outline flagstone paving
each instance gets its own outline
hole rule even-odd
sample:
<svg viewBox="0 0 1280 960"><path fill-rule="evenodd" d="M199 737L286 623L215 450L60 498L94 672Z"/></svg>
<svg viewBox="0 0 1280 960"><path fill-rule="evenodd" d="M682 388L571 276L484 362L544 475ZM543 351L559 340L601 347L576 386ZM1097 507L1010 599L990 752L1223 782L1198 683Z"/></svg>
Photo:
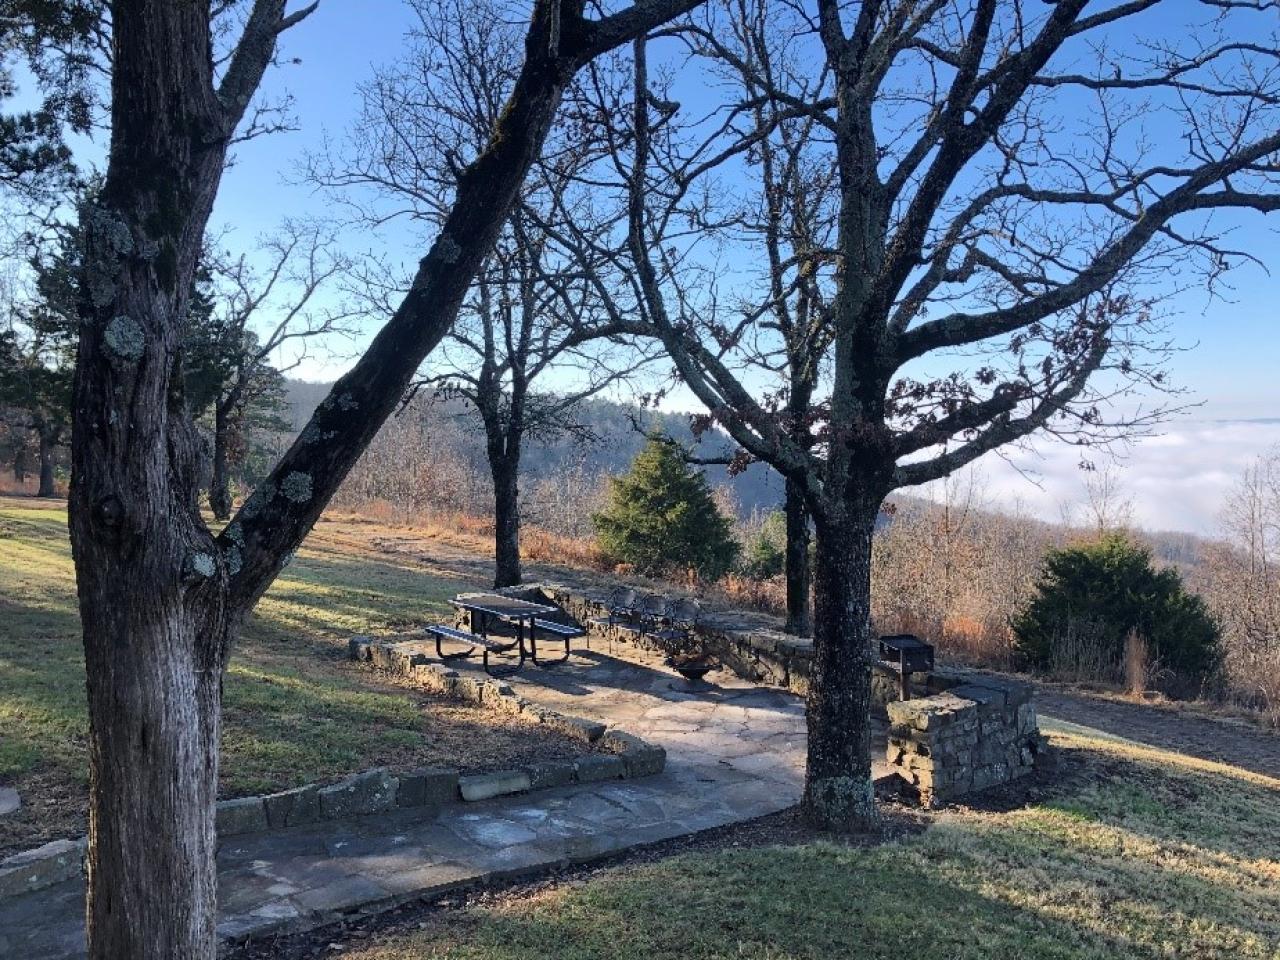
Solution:
<svg viewBox="0 0 1280 960"><path fill-rule="evenodd" d="M754 686L722 671L710 675L711 685L692 690L650 653L620 647L576 653L569 663L546 669L530 665L509 681L522 695L564 713L598 720L667 748L667 766L662 774L637 780L593 783L474 803L452 804L432 814L406 811L228 840L219 852L219 932L230 940L317 926L354 911L373 911L459 886L532 872L561 863L587 860L646 844L776 812L795 803L801 791L805 740L802 701L785 691ZM0 902L0 957L53 960L83 956L83 882L76 880Z"/></svg>

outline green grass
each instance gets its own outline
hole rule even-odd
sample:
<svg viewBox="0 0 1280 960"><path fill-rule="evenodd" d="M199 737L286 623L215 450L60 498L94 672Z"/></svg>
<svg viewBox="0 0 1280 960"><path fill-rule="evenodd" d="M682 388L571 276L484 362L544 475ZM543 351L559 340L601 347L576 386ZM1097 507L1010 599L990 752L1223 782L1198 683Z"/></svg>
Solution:
<svg viewBox="0 0 1280 960"><path fill-rule="evenodd" d="M643 866L619 868L533 896L445 916L412 933L388 935L380 944L342 955L353 960L538 960L633 960L895 958L899 960L1108 960L1119 957L1201 960L1280 957L1280 781L1135 745L1056 734L1055 740L1071 758L1071 776L1051 800L1006 813L955 811L936 815L924 833L877 847L861 848L821 842L691 854Z"/></svg>
<svg viewBox="0 0 1280 960"><path fill-rule="evenodd" d="M372 550L366 538L378 531L364 524L358 536L341 523L321 524L260 604L233 655L226 681L222 792L227 795L251 793L344 774L403 754L423 741L424 720L421 704L345 661L345 641L352 633L394 631L444 611L446 600L467 584L431 575ZM37 784L40 794L81 796L86 784L86 721L83 661L64 506L45 501L0 497L0 756L0 783Z"/></svg>

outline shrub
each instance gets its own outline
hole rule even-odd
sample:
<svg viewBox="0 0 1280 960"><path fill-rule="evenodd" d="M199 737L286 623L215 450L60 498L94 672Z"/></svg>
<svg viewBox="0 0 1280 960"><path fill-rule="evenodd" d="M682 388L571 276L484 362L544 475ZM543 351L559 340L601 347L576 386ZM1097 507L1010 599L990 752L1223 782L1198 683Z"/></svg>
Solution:
<svg viewBox="0 0 1280 960"><path fill-rule="evenodd" d="M1120 674L1127 636L1133 631L1144 638L1151 658L1183 684L1201 685L1218 663L1219 628L1199 597L1187 592L1175 570L1153 568L1149 550L1118 533L1090 543L1049 551L1031 599L1012 624L1018 649L1034 667L1051 670L1079 660L1080 625L1087 622L1091 645L1102 645L1086 659L1097 661L1098 679L1112 679Z"/></svg>
<svg viewBox="0 0 1280 960"><path fill-rule="evenodd" d="M741 571L745 575L759 579L767 579L780 575L785 568L786 528L786 518L783 512L775 510L769 513L756 531L747 542L742 558Z"/></svg>
<svg viewBox="0 0 1280 960"><path fill-rule="evenodd" d="M592 517L602 552L615 562L629 564L642 574L654 574L674 568L692 569L705 579L717 579L731 568L739 549L731 534L731 521L718 511L703 473L691 469L674 443L652 437L636 457L629 472L610 480L608 506Z"/></svg>

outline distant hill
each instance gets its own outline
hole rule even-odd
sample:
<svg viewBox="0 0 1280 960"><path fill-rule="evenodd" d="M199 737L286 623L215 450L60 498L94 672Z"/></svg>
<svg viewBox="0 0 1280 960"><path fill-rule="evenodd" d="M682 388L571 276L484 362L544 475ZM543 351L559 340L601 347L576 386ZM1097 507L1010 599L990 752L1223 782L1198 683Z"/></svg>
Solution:
<svg viewBox="0 0 1280 960"><path fill-rule="evenodd" d="M583 428L579 435L527 440L521 463L522 477L532 480L562 468L566 461L578 463L589 473L616 474L626 470L646 440L633 421L642 417L645 425L659 426L666 434L689 445L697 457L715 458L730 455L736 446L722 433L705 433L701 442L695 440L689 424L689 413L641 412L636 406L590 399L579 406L575 421ZM780 505L783 498L783 481L765 464L753 464L740 475L730 476L725 466L711 465L704 467L709 483L731 489L743 514L758 510L768 510ZM332 384L289 380L285 394L290 410L287 418L295 431L300 431L329 390ZM469 460L484 461L483 433L477 430L451 432L467 448L457 451ZM442 418L474 419L474 413L461 401L444 401L434 407Z"/></svg>
<svg viewBox="0 0 1280 960"><path fill-rule="evenodd" d="M527 441L522 460L522 476L530 481L562 469L567 462L578 465L588 473L616 474L626 470L646 440L633 422L642 415L636 406L594 399L581 404L577 419L592 439L582 440L569 437ZM753 464L742 474L730 477L725 466L704 467L710 484L731 489L744 517L754 510L766 511L782 505L784 484L778 475L764 464ZM1201 564L1208 539L1196 535L1177 531L1144 531L1141 538L1149 543L1157 560L1189 574ZM730 453L736 448L725 434L717 432L707 434L697 443L689 426L689 413L658 413L644 411L644 424L660 425L665 433L689 445L696 456L712 458ZM289 420L298 432L330 390L331 384L289 380L285 397L291 409ZM475 429L446 431L440 435L464 446L457 452L469 462L483 463L485 458L483 435L477 422ZM442 417L474 421L476 415L461 401L445 401L432 408ZM924 509L927 502L911 494L896 493L890 498L901 511ZM1061 524L1037 520L1026 521L1050 541L1064 533ZM892 515L881 515L879 526L893 523ZM989 508L979 512L1000 512Z"/></svg>

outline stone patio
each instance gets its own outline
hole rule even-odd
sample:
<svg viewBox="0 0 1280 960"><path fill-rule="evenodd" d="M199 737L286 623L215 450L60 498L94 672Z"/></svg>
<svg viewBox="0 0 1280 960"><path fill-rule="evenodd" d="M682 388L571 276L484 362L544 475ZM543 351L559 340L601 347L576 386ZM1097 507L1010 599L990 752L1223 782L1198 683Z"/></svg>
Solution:
<svg viewBox="0 0 1280 960"><path fill-rule="evenodd" d="M597 648L576 652L569 663L548 670L530 665L508 681L525 697L568 714L595 719L666 747L667 763L663 774L633 781L590 783L444 808L428 819L408 811L296 828L282 833L230 838L220 850L220 931L227 939L237 939L322 925L350 912L373 911L463 885L535 872L558 863L586 861L633 847L776 812L798 801L802 784L805 734L802 702L792 693L753 685L721 670L710 675L711 685L693 692L653 654L617 644L612 650ZM0 902L0 956L50 960L83 956L83 883L74 880ZM872 756L884 757L882 728ZM880 759L875 774L887 772Z"/></svg>

